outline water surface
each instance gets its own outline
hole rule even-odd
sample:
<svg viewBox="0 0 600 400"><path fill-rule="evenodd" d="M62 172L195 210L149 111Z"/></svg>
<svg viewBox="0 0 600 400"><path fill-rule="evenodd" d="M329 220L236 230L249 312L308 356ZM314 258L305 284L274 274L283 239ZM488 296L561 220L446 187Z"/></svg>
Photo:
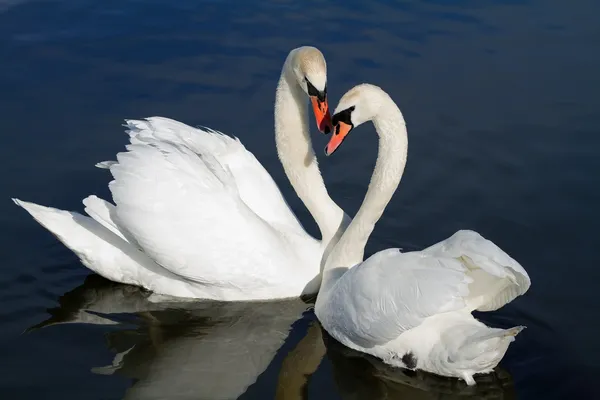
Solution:
<svg viewBox="0 0 600 400"><path fill-rule="evenodd" d="M600 223L599 90L600 52L599 3L589 0L565 1L274 1L11 1L0 1L0 106L3 182L0 188L0 222L3 228L0 281L0 393L19 399L222 398L450 398L454 397L539 399L593 398L593 379L600 369L597 286L600 278L597 227ZM309 305L296 301L257 306L213 304L154 304L138 289L113 284L94 276L61 244L9 200L14 197L65 209L82 211L81 199L92 193L109 199L107 172L92 167L96 162L112 158L126 143L122 119L162 115L193 125L204 125L238 136L275 178L296 214L313 235L317 229L287 182L273 147L273 94L284 58L291 48L306 44L317 45L327 57L331 106L349 87L362 82L376 83L390 93L404 113L409 129L409 159L402 183L369 242L366 255L391 246L419 250L463 228L473 228L496 243L524 265L534 282L528 294L495 313L480 316L496 326L528 325L508 352L498 373L484 378L475 390L451 380L390 370L374 360L338 347L321 332ZM320 157L326 140L315 133L314 142L331 196L352 216L361 203L375 159L377 142L372 126L361 127L334 157Z"/></svg>

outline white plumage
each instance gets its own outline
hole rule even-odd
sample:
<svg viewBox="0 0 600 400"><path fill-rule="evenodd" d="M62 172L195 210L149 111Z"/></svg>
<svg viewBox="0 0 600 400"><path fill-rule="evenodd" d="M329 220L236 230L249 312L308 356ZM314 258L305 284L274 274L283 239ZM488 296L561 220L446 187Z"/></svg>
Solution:
<svg viewBox="0 0 600 400"><path fill-rule="evenodd" d="M170 119L157 117L127 121L130 142L116 160L98 163L97 167L109 169L114 179L109 185L115 206L92 195L83 201L89 217L14 199L21 206L77 255L88 268L113 281L137 285L164 295L233 301L284 298L317 293L320 282L320 263L327 245L342 231L347 218L327 194L316 162L304 162L312 152L306 110L306 81L326 83L325 60L316 48L303 47L291 51L284 65L278 89L275 110L276 142L280 157L292 184L315 217L323 234L323 241L319 241L307 234L287 204L272 178L256 158L236 139L213 130L196 128ZM303 122L292 125L286 124L289 120ZM295 74L305 68L301 78Z"/></svg>
<svg viewBox="0 0 600 400"><path fill-rule="evenodd" d="M318 318L329 334L346 346L375 356L392 365L412 369L420 369L442 375L462 378L470 385L475 383L473 374L491 372L504 355L509 345L524 327L518 326L507 330L488 327L471 316L473 310L486 311L498 309L529 289L530 279L523 267L493 243L474 231L461 230L449 238L422 251L401 253L399 249L387 249L362 260L366 242L399 183L405 167L408 142L405 122L400 111L388 95L379 88L371 85L359 85L344 95L335 113L350 109L350 120L341 121L347 132L336 131L327 149L335 149L352 128L372 119L380 136L378 160L363 204L326 261L321 290L318 295L315 310ZM332 118L348 118L347 111L341 116Z"/></svg>
<svg viewBox="0 0 600 400"><path fill-rule="evenodd" d="M422 251L403 253L398 249L388 249L375 254L357 266L350 269L335 283L324 306L319 308L318 316L332 336L341 335L341 342L354 349L372 354L395 366L422 369L444 375L463 377L470 384L472 374L490 372L501 358L522 327L516 327L509 330L489 328L472 317L471 312L476 309L486 310L499 307L526 292L530 285L529 277L522 267L495 245L475 232L462 230L456 233L450 238ZM454 257L455 252L467 258L471 248L482 244L476 251L483 262L477 265L464 262L462 257ZM510 260L506 265L498 264L490 268L490 261L495 258ZM515 280L507 280L504 276L512 276Z"/></svg>
<svg viewBox="0 0 600 400"><path fill-rule="evenodd" d="M90 217L20 201L16 201L80 257L84 265L108 279L142 286L162 294L177 296L244 300L247 292L254 298L290 297L290 293L301 294L307 282L319 272L313 267L311 278L302 275L308 265L318 266L319 242L307 235L287 205L271 177L257 160L236 140L216 132L198 129L164 118L150 118L145 121L127 121L131 136L127 151L117 155L117 162L108 164L114 180L108 184L117 207L94 196L85 199L86 212Z"/></svg>
<svg viewBox="0 0 600 400"><path fill-rule="evenodd" d="M311 256L318 254L319 243L306 235L269 175L256 160L238 141L212 132L195 132L195 141L144 138L142 143L128 145L128 152L119 154L117 163L109 168L115 179L109 186L117 207L116 215L147 255L172 272L186 279L211 286L216 290L234 288L244 292L260 286L280 288L288 293L298 285L307 284L295 273L302 271L303 266L318 263ZM210 138L206 142L215 145L212 149L197 138ZM176 132L180 132L187 133L180 127Z"/></svg>

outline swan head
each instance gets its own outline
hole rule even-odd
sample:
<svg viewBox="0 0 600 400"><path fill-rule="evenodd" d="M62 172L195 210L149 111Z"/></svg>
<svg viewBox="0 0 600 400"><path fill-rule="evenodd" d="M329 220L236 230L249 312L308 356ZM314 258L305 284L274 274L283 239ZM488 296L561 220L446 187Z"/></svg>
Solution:
<svg viewBox="0 0 600 400"><path fill-rule="evenodd" d="M354 87L345 93L340 100L336 108L332 118L333 134L329 142L325 148L325 153L328 157L340 146L351 130L364 123L373 120L377 115L385 98L390 98L382 89L377 86L369 84L361 84Z"/></svg>
<svg viewBox="0 0 600 400"><path fill-rule="evenodd" d="M330 115L327 98L327 69L325 59L322 53L317 48L309 46L305 46L292 50L290 67L295 78L299 86L310 99L318 128L322 133L327 134L331 132L332 128Z"/></svg>

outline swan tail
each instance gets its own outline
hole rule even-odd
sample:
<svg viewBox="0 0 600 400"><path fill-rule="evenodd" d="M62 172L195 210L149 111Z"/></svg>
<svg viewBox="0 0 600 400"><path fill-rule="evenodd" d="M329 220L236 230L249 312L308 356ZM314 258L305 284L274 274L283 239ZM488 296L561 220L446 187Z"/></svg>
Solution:
<svg viewBox="0 0 600 400"><path fill-rule="evenodd" d="M508 329L491 328L483 326L476 332L467 337L460 347L449 353L449 359L453 361L454 367L462 370L462 376L468 385L476 384L472 376L476 373L489 373L495 368L504 356L510 344L514 341L516 337L526 326L518 326Z"/></svg>
<svg viewBox="0 0 600 400"><path fill-rule="evenodd" d="M135 253L139 251L133 247L120 235L108 227L110 223L106 220L101 223L94 219L75 212L66 211L40 205L13 198L14 203L24 209L40 224L49 231L68 248L75 253L82 263L92 271L110 280L122 283L133 284L139 284L137 278L139 270L143 268L139 262L140 255ZM87 198L86 202L90 210L94 209L100 218L103 209L97 206L103 201L97 198L93 199Z"/></svg>
<svg viewBox="0 0 600 400"><path fill-rule="evenodd" d="M93 195L84 198L83 203L85 206L85 212L96 221L104 227L127 242L131 242L117 225L116 220L116 207L108 202Z"/></svg>

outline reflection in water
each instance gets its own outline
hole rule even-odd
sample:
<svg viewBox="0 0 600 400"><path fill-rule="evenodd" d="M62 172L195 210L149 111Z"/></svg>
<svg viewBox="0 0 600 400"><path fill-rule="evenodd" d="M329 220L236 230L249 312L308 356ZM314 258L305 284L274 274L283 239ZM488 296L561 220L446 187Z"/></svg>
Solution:
<svg viewBox="0 0 600 400"><path fill-rule="evenodd" d="M287 337L292 324L300 317L307 306L299 301L252 304L250 303L220 304L198 310L162 311L150 313L147 326L132 330L117 331L109 334L109 346L119 352L110 366L93 369L97 373L119 373L136 380L135 384L126 392L125 399L176 398L234 399L243 394L246 390L268 366Z"/></svg>
<svg viewBox="0 0 600 400"><path fill-rule="evenodd" d="M131 378L135 382L126 392L124 399L182 399L187 398L234 399L243 394L246 390L268 366L286 339L293 323L301 318L308 305L299 300L242 303L195 302L179 303L155 303L148 301L148 293L140 289L107 281L96 276L87 279L83 285L61 297L59 309L50 310L52 317L36 328L61 323L86 322L105 324L111 321L136 324L136 328L112 331L107 334L109 348L117 353L111 365L93 368L94 373L107 375L118 374ZM127 315L135 312L135 319Z"/></svg>
<svg viewBox="0 0 600 400"><path fill-rule="evenodd" d="M65 294L59 299L60 307L50 310L51 318L29 330L64 323L121 324L135 327L108 331L108 348L117 353L110 365L91 368L94 374L125 376L135 381L124 395L124 399L235 399L242 395L267 368L286 340L293 324L300 319L309 306L299 300L271 302L227 303L209 302L153 302L149 300L150 293L135 287L114 283L93 274L79 287ZM303 337L284 358L277 379L275 398L279 400L293 400L308 399L309 379L319 367L326 353L332 365L335 383L342 399L452 399L457 398L514 399L514 389L511 377L504 371L477 377L477 386L471 387L456 379L440 377L427 373L407 371L390 367L367 355L347 349L325 333L314 319Z"/></svg>
<svg viewBox="0 0 600 400"><path fill-rule="evenodd" d="M322 330L320 325L315 319L308 329L307 333L297 345L286 356L282 364L278 379L276 395L276 400L287 400L304 399L308 398L308 381L311 375L317 370L326 352L324 341L322 339Z"/></svg>
<svg viewBox="0 0 600 400"><path fill-rule="evenodd" d="M158 303L151 303L148 299L151 294L134 286L118 284L105 279L97 275L88 275L83 284L59 297L58 301L59 307L46 310L52 317L26 330L28 332L41 328L59 324L84 323L103 325L114 325L120 322L109 316L116 314L141 312L164 309L165 305Z"/></svg>

